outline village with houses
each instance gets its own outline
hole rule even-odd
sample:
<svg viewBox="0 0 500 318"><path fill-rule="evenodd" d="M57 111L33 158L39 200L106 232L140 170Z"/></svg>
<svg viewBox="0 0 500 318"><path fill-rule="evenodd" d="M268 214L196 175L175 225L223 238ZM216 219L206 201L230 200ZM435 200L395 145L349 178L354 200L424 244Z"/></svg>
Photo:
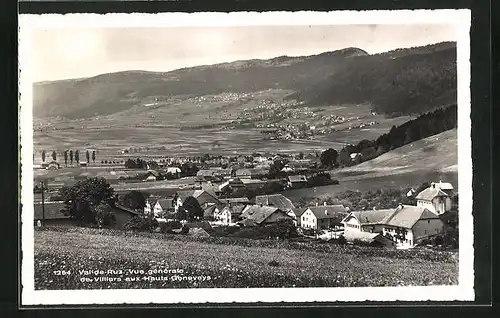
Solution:
<svg viewBox="0 0 500 318"><path fill-rule="evenodd" d="M159 161L131 160L123 161L127 167L144 164L143 172L132 178L131 183L124 182L127 169L115 167L107 176L122 178L104 178L88 173L89 167L95 162L95 154L87 154L94 162L79 162L76 167L83 173L65 185L58 184L56 178L43 188L35 184L34 216L35 226L75 226L79 224L71 214L65 213L69 205L60 196L62 187L74 187L80 182L101 178L113 186L117 186L110 206L113 214L113 228L124 230L133 218L154 219L157 226L149 230L159 232L164 224L174 223L179 224L178 233L184 224L190 224L191 231L208 236L214 228L232 228L234 232L239 229L264 228L286 221L295 229L296 236L322 241L341 240L346 243L391 248L412 248L419 245L428 245L435 238L443 235L450 219L457 220L457 192L451 184L446 182L433 182L419 192L412 188L405 195L416 203L412 205L400 203L394 208L351 210L347 205L318 202L312 205L296 206L286 195L288 190L314 188L339 182L327 177L311 184L311 180L318 180L318 176L330 176L322 169L318 169L318 156L302 153L295 156L274 156L254 155L256 156L156 159ZM148 187L164 181L169 182L182 182L170 186L167 195L148 191ZM64 171L64 165L53 161L42 164L39 169ZM137 204L124 204L120 197L130 196L131 192L139 193L141 198ZM136 190L119 188L127 183L143 186ZM351 154L350 160L355 161L357 154ZM186 176L187 169L191 167L190 176ZM267 239L274 239L272 232ZM191 169L200 165L203 169Z"/></svg>
<svg viewBox="0 0 500 318"><path fill-rule="evenodd" d="M24 155L22 165L33 163L33 202L24 202L21 211L23 225L34 230L34 268L36 289L216 288L406 286L458 285L459 222L458 149L458 105L456 99L456 42L442 42L375 54L353 47L297 57L282 56L185 67L166 72L125 70L72 80L42 81L34 84L32 161ZM178 269L185 271L176 282L174 275L158 280L133 281L126 274L88 283L81 273L89 270L118 271L121 267L147 271ZM68 276L56 274L69 269ZM201 282L197 277L211 277Z"/></svg>

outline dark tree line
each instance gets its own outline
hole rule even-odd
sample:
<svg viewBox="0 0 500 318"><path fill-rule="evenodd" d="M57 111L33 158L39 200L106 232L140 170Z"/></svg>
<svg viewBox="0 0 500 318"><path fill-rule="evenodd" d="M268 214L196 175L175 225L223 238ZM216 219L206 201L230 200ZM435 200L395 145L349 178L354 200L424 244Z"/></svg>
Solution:
<svg viewBox="0 0 500 318"><path fill-rule="evenodd" d="M372 159L384 153L395 149L407 144L457 127L457 104L438 109L424 114L399 126L393 126L389 132L380 136L375 140L362 140L356 145L349 145L343 148L338 154L337 163L342 166L354 164ZM351 153L359 153L362 155L353 161L351 157Z"/></svg>

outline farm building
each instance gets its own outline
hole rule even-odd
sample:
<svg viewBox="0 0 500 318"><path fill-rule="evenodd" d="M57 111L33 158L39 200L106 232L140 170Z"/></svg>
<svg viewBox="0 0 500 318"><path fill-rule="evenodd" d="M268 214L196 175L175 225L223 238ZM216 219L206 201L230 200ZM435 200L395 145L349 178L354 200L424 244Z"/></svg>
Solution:
<svg viewBox="0 0 500 318"><path fill-rule="evenodd" d="M146 179L145 177L144 181L156 181L161 179L161 173L155 170L148 170L146 176L145 174Z"/></svg>
<svg viewBox="0 0 500 318"><path fill-rule="evenodd" d="M161 199L157 200L153 207L153 213L155 217L164 217L165 215L172 214L176 213L181 205L180 199L173 198L169 198L167 199Z"/></svg>
<svg viewBox="0 0 500 318"><path fill-rule="evenodd" d="M227 205L221 210L215 213L214 216L215 220L220 222L226 225L232 224L239 220L241 215L243 211L247 205L243 204L238 204L240 205Z"/></svg>
<svg viewBox="0 0 500 318"><path fill-rule="evenodd" d="M381 210L357 211L352 212L343 219L342 222L344 225L344 230L346 233L351 231L360 232L358 231L366 232L370 232L375 233L382 232L384 220L388 219L394 212L394 209L383 209Z"/></svg>
<svg viewBox="0 0 500 318"><path fill-rule="evenodd" d="M432 182L431 186L425 189L419 193L416 197L417 202L417 206L425 208L438 215L440 215L451 210L452 206L452 202L450 196L447 192L453 191L453 188L450 184L451 189L447 186L443 187L447 190L443 191L439 184L433 183Z"/></svg>
<svg viewBox="0 0 500 318"><path fill-rule="evenodd" d="M306 176L302 175L297 175L293 176L289 176L288 179L288 187L293 189L306 187L307 185L307 180Z"/></svg>
<svg viewBox="0 0 500 318"><path fill-rule="evenodd" d="M351 212L343 221L346 235L351 232L355 233L360 232L381 233L385 236L391 238L398 246L405 247L412 247L420 241L434 236L440 234L443 230L444 224L438 216L427 209L423 207L404 205L400 205L396 209L392 209L369 211Z"/></svg>
<svg viewBox="0 0 500 318"><path fill-rule="evenodd" d="M291 200L281 194L273 194L271 195L260 195L255 197L255 203L256 205L267 206L275 207L286 213L287 213L291 211L295 208Z"/></svg>
<svg viewBox="0 0 500 318"><path fill-rule="evenodd" d="M112 212L114 212L116 222L114 227L118 229L123 228L123 227L129 220L135 216L140 215L140 213L128 208L118 205L115 205L111 207Z"/></svg>
<svg viewBox="0 0 500 318"><path fill-rule="evenodd" d="M278 208L269 206L250 205L246 206L241 215L242 221L237 223L248 226L253 224L257 226L261 226L274 223L281 219L292 219L287 213L283 211Z"/></svg>
<svg viewBox="0 0 500 318"><path fill-rule="evenodd" d="M219 208L220 206L221 208L222 204L218 199L216 194L210 191L204 190L191 190L187 191L182 191L178 192L178 195L182 203L183 202L184 202L187 197L192 196L196 199L202 208L210 204L216 204Z"/></svg>
<svg viewBox="0 0 500 318"><path fill-rule="evenodd" d="M423 240L437 235L442 233L444 225L441 219L435 214L425 208L412 206L405 206L401 205L389 219L385 221L382 233L385 236L391 237L399 246L408 247L412 247L419 242Z"/></svg>
<svg viewBox="0 0 500 318"><path fill-rule="evenodd" d="M64 210L65 206L64 202L45 202L44 207L45 213L45 220L42 222L43 218L42 203L34 203L34 216L35 226L37 226L39 221L45 226L75 226L79 223L77 221L73 220L62 212ZM116 205L112 205L111 210L115 216L115 228L122 228L124 224L128 222L132 217L139 214L139 213L130 209L120 206Z"/></svg>
<svg viewBox="0 0 500 318"><path fill-rule="evenodd" d="M241 197L239 198L230 198L218 199L222 202L221 203L231 206L235 205L248 204L250 203L249 199L246 197Z"/></svg>
<svg viewBox="0 0 500 318"><path fill-rule="evenodd" d="M342 220L348 215L346 208L342 205L326 205L321 206L308 207L301 213L300 220L300 226L303 228L319 230L332 228L339 229L343 228Z"/></svg>

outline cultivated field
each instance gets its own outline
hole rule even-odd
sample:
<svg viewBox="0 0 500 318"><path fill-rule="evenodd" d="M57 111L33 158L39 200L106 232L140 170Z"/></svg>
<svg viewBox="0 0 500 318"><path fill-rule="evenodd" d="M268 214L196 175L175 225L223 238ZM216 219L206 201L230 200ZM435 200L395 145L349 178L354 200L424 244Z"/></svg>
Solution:
<svg viewBox="0 0 500 318"><path fill-rule="evenodd" d="M458 254L454 252L444 252L425 250L389 250L328 244L246 240L232 241L214 237L197 239L179 235L145 234L135 234L118 231L73 228L69 229L48 229L35 231L35 289L98 289L121 288L189 288L236 287L319 287L429 285L442 285L457 284L458 274ZM81 282L82 277L103 277L120 278L121 281ZM182 274L164 274L165 269L182 270ZM91 271L102 270L104 274L84 274L81 270ZM192 280L175 280L177 276L198 277ZM127 270L144 270L143 274L131 273ZM69 275L57 275L59 271L70 271ZM139 277L139 281L131 281L131 277ZM153 281L150 277L165 277Z"/></svg>
<svg viewBox="0 0 500 318"><path fill-rule="evenodd" d="M316 117L291 117L280 120L279 125L300 124L321 125L321 116L333 115L353 119L347 122L332 125L331 127L340 130L328 135L318 135L312 140L267 140L259 128L241 127L234 129L224 129L231 121L240 118L246 119L245 113L251 111L263 114L267 111L262 105L262 100L273 100L278 102L291 91L284 90L268 90L268 91L249 93L249 97L206 96L203 100L177 97L151 106L139 104L128 110L110 115L70 120L61 118L48 122L38 119L35 124L34 141L35 163L39 163L41 150L46 150L48 158L53 150L58 152L60 162L62 158L61 153L67 149L79 149L81 153L87 149L96 150L97 157L96 162L103 160L123 160L140 157L161 158L162 156L201 155L205 154L228 155L249 154L254 152L291 153L321 151L329 148L340 149L347 143L356 143L363 139L373 139L386 132L394 125L398 125L408 121L410 117L385 118L381 115L372 115L370 105L355 105L311 107L304 105L290 106L298 112L305 111L315 112ZM353 126L373 121L378 122L375 126L348 130L349 124ZM134 153L122 154L121 150L131 148L144 148ZM253 124L265 124L269 121L253 120Z"/></svg>

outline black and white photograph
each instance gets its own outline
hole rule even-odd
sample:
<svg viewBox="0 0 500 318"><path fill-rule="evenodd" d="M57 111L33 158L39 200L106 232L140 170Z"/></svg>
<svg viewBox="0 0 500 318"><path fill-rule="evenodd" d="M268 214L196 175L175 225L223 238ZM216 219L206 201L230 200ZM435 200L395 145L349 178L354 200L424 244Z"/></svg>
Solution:
<svg viewBox="0 0 500 318"><path fill-rule="evenodd" d="M22 183L22 304L217 303L460 300L474 300L472 190L469 52L470 11L466 10L417 10L413 11L112 14L20 15L19 45Z"/></svg>

